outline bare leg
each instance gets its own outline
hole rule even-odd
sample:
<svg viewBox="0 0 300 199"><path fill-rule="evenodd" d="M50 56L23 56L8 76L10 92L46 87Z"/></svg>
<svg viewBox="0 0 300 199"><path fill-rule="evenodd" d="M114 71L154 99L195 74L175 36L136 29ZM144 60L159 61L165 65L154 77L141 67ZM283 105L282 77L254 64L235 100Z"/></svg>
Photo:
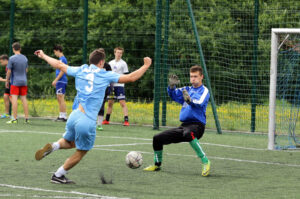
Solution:
<svg viewBox="0 0 300 199"><path fill-rule="evenodd" d="M28 104L27 100L26 95L24 96L20 96L20 98L22 102L25 116L26 119L28 119L29 115L28 108Z"/></svg>
<svg viewBox="0 0 300 199"><path fill-rule="evenodd" d="M85 155L88 151L84 151L80 150L77 149L75 153L70 157L66 160L63 166L63 168L67 171L69 170L79 163L80 161Z"/></svg>
<svg viewBox="0 0 300 199"><path fill-rule="evenodd" d="M75 144L73 140L72 142L65 140L67 139L62 138L57 141L59 143L60 147L60 149L68 149L75 148Z"/></svg>
<svg viewBox="0 0 300 199"><path fill-rule="evenodd" d="M59 106L59 111L65 113L66 111L66 104L64 98L64 94L57 94L57 99Z"/></svg>
<svg viewBox="0 0 300 199"><path fill-rule="evenodd" d="M5 93L3 97L4 99L5 109L5 113L8 114L9 114L9 95L5 95Z"/></svg>
<svg viewBox="0 0 300 199"><path fill-rule="evenodd" d="M12 114L14 119L17 119L17 112L18 104L17 99L18 101L18 95L11 95L12 109Z"/></svg>
<svg viewBox="0 0 300 199"><path fill-rule="evenodd" d="M108 101L107 114L111 114L112 112L114 101L114 100L109 99Z"/></svg>
<svg viewBox="0 0 300 199"><path fill-rule="evenodd" d="M126 101L125 100L121 100L119 101L121 106L123 110L124 116L128 116L128 109L126 103Z"/></svg>

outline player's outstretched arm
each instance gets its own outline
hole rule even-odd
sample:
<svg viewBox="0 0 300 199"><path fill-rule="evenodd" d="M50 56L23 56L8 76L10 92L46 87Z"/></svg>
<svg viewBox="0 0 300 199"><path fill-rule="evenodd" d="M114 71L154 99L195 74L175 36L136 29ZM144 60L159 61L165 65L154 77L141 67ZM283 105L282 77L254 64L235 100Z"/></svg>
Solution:
<svg viewBox="0 0 300 199"><path fill-rule="evenodd" d="M142 66L137 70L129 74L125 75L121 75L119 79L118 83L125 83L134 82L143 76L143 75L148 69L151 65L152 61L151 58L147 57L145 57L144 60L144 65Z"/></svg>
<svg viewBox="0 0 300 199"><path fill-rule="evenodd" d="M6 79L5 79L1 77L0 78L1 83L2 82L6 82Z"/></svg>
<svg viewBox="0 0 300 199"><path fill-rule="evenodd" d="M11 69L8 69L6 73L6 83L5 84L6 88L9 88L10 77L11 75Z"/></svg>
<svg viewBox="0 0 300 199"><path fill-rule="evenodd" d="M47 55L41 50L38 50L33 53L38 56L40 58L46 61L48 64L57 69L59 69L65 73L67 72L68 65L65 64L59 60L53 58Z"/></svg>

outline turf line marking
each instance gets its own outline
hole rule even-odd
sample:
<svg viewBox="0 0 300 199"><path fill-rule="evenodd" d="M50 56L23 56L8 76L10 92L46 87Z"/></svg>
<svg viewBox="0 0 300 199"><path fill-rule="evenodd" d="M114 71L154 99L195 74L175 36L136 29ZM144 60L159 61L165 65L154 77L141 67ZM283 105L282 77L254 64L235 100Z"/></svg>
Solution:
<svg viewBox="0 0 300 199"><path fill-rule="evenodd" d="M139 140L148 141L152 141L152 139L148 138L143 138L131 137L127 137L113 136L96 136L99 137L104 138L119 139L124 139Z"/></svg>
<svg viewBox="0 0 300 199"><path fill-rule="evenodd" d="M26 133L41 134L56 135L63 135L63 133L55 133L49 132L35 131L31 131L15 130L0 130L0 133Z"/></svg>
<svg viewBox="0 0 300 199"><path fill-rule="evenodd" d="M234 148L238 149L251 150L262 151L266 151L269 149L265 148L267 149L257 148L242 147L236 146L226 145L220 144L208 143L200 142L200 144L207 145L216 146L228 148Z"/></svg>
<svg viewBox="0 0 300 199"><path fill-rule="evenodd" d="M106 147L121 146L128 146L143 145L150 145L153 143L130 143L128 144L118 144L104 145L94 145L94 147Z"/></svg>
<svg viewBox="0 0 300 199"><path fill-rule="evenodd" d="M269 149L265 148L258 148L244 147L228 145L219 144L209 143L200 142L200 144L207 145L217 146L220 147L233 148L246 150L261 151L266 151ZM49 132L33 131L14 130L0 130L0 133L29 133L40 134L59 135L63 135L63 133L53 133ZM124 139L137 140L148 141L152 141L152 139L146 138L129 137L111 136L96 136L97 138L101 138L118 139ZM287 152L300 152L300 150L282 150L280 151Z"/></svg>
<svg viewBox="0 0 300 199"><path fill-rule="evenodd" d="M244 162L258 164L276 165L279 166L297 167L299 167L300 169L300 165L294 164L288 164L272 162L259 161L253 160L247 160L231 158L220 157L208 156L210 159L225 160L240 162ZM110 149L98 148L94 148L94 150L112 151L117 152L130 152L130 150L124 150ZM165 153L166 155L175 156L193 157L198 157L195 155L191 155L179 154ZM153 155L155 153L151 152L139 151L140 152L143 154L151 154Z"/></svg>
<svg viewBox="0 0 300 199"><path fill-rule="evenodd" d="M50 198L65 199L89 199L87 198L92 199L91 197L76 197L60 196L48 196L34 195L30 196L26 195L25 197L25 195L15 194L0 194L0 197L15 197L13 198L17 197L28 198L28 197L33 198ZM93 198L95 198L94 196Z"/></svg>
<svg viewBox="0 0 300 199"><path fill-rule="evenodd" d="M86 196L98 198L103 199L130 199L128 198L121 198L117 197L105 196L94 194L85 193L74 191L70 191L52 190L39 188L31 187L20 186L5 184L0 184L0 187L6 187L16 189L20 189L36 191L48 192L57 193L61 193L70 194Z"/></svg>

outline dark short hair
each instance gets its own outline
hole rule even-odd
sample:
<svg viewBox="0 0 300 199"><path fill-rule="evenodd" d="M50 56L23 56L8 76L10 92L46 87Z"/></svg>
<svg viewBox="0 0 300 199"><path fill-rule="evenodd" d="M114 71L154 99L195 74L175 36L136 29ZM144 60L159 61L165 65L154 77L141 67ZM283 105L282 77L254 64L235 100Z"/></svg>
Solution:
<svg viewBox="0 0 300 199"><path fill-rule="evenodd" d="M114 47L114 52L116 52L118 50L122 50L122 52L124 52L124 48L120 47L116 47L115 49Z"/></svg>
<svg viewBox="0 0 300 199"><path fill-rule="evenodd" d="M0 60L8 60L9 59L8 55L4 54L0 56Z"/></svg>
<svg viewBox="0 0 300 199"><path fill-rule="evenodd" d="M60 45L56 45L53 47L53 51L54 50L58 51L63 52L63 47Z"/></svg>
<svg viewBox="0 0 300 199"><path fill-rule="evenodd" d="M105 52L104 48L99 48L97 49L105 54Z"/></svg>
<svg viewBox="0 0 300 199"><path fill-rule="evenodd" d="M97 49L95 50L90 54L89 59L89 63L92 64L97 65L100 61L105 59L105 52L104 54L103 49L101 50L102 49Z"/></svg>
<svg viewBox="0 0 300 199"><path fill-rule="evenodd" d="M203 71L202 67L198 65L195 65L190 68L190 72L199 72L201 76L202 74L203 76Z"/></svg>
<svg viewBox="0 0 300 199"><path fill-rule="evenodd" d="M20 51L21 50L21 46L19 42L15 42L12 44L12 48L17 51Z"/></svg>

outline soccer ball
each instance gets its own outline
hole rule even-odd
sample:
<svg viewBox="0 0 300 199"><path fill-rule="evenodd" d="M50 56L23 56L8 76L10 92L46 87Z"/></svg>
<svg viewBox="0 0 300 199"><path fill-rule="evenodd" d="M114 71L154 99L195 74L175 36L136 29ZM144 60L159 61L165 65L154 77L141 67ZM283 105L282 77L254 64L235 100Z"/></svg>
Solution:
<svg viewBox="0 0 300 199"><path fill-rule="evenodd" d="M126 165L130 168L134 169L139 168L142 164L143 160L142 158L142 154L140 152L134 151L132 151L127 154L125 159Z"/></svg>

